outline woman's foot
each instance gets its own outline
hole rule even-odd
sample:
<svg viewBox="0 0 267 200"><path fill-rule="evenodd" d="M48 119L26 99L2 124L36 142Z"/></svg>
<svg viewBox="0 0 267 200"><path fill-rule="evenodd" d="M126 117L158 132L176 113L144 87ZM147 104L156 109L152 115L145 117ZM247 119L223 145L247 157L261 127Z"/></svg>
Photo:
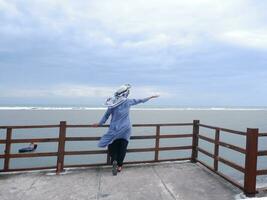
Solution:
<svg viewBox="0 0 267 200"><path fill-rule="evenodd" d="M115 177L117 174L117 162L115 159L112 164L112 173Z"/></svg>
<svg viewBox="0 0 267 200"><path fill-rule="evenodd" d="M122 166L118 166L117 171L120 172L121 172L122 168Z"/></svg>

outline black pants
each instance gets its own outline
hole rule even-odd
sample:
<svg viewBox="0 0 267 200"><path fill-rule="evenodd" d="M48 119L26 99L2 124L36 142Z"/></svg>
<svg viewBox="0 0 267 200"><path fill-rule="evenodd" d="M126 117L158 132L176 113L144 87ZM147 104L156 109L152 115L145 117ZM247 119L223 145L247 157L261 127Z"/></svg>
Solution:
<svg viewBox="0 0 267 200"><path fill-rule="evenodd" d="M118 140L114 140L113 143L109 144L108 146L108 150L109 154L111 157L111 164L115 159L117 162L119 167L123 165L123 161L125 157L128 143L128 141L124 139L116 139Z"/></svg>

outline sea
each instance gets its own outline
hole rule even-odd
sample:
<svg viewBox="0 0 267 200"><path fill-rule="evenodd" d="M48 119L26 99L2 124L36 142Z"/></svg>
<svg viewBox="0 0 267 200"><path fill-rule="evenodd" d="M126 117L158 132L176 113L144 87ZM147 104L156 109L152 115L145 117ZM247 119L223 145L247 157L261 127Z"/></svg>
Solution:
<svg viewBox="0 0 267 200"><path fill-rule="evenodd" d="M259 128L259 132L267 132L267 107L172 107L168 106L154 107L145 107L139 106L131 109L130 117L132 124L175 123L190 123L194 120L200 120L200 123L209 125L219 127L242 131L246 131L247 128ZM99 122L105 112L106 108L102 107L70 106L2 106L0 109L0 126L11 125L40 125L59 124L60 121L65 121L69 124L90 124ZM56 166L57 157L41 157L39 158L14 158L10 160L10 168L38 167L45 166ZM13 131L12 138L39 138L58 137L58 128L47 128L45 129L17 129ZM78 164L104 163L106 160L106 155L73 155L71 156L65 156L65 165ZM67 136L102 136L107 130L107 128L67 128ZM65 151L92 150L100 150L97 146L97 141L66 141ZM243 154L234 151L220 146L219 151L219 155L242 166L245 164L245 158ZM241 147L245 147L245 137L225 132L221 132L220 139L225 142ZM191 145L193 141L189 138L173 138L171 139L161 139L160 143L160 147ZM242 184L244 179L242 173L219 162L219 170ZM162 151L159 155L160 159L191 157L191 150L180 150L178 151ZM183 127L161 127L161 134L192 134L192 126L185 126ZM154 156L154 152L146 152L142 153L127 153L125 161L153 160ZM155 139L149 140L130 140L128 148L146 148L155 146ZM132 130L132 135L151 135L156 133L155 127L134 127ZM39 143L36 152L57 152L57 143ZM199 146L213 154L214 149L214 145L199 139ZM211 138L215 138L215 131L207 128L200 128L200 134ZM267 156L258 157L258 169L267 169ZM257 176L257 187L267 186L267 176ZM267 137L261 137L259 141L259 150L267 150ZM199 159L206 162L208 165L213 166L213 160L199 152ZM12 144L11 149L12 153L18 153L19 149L29 144ZM5 140L6 134L5 129L0 129L0 138ZM0 143L0 154L4 154L5 145ZM0 168L3 168L3 159L0 159Z"/></svg>

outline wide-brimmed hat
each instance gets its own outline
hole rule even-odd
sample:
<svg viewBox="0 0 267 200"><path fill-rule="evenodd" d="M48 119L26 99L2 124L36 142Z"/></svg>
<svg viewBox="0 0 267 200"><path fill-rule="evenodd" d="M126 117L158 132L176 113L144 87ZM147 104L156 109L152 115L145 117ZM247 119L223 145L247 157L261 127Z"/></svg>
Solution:
<svg viewBox="0 0 267 200"><path fill-rule="evenodd" d="M127 97L129 93L129 88L130 90L131 86L130 84L125 84L121 86L120 87L114 94L115 97L119 96L118 97L122 96Z"/></svg>
<svg viewBox="0 0 267 200"><path fill-rule="evenodd" d="M119 105L125 101L126 101L127 98L129 94L129 90L131 87L131 85L129 84L125 84L121 86L120 86L118 90L114 93L114 97L111 97L107 98L106 102L104 104L105 106L109 106L107 107L113 108Z"/></svg>

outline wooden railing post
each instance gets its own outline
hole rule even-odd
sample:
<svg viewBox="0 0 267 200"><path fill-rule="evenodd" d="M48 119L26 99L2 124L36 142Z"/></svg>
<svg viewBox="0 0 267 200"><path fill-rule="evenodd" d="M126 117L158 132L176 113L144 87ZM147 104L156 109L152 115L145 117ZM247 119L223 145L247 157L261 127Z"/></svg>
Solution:
<svg viewBox="0 0 267 200"><path fill-rule="evenodd" d="M66 130L66 121L61 121L60 123L59 136L58 149L57 166L56 172L57 174L63 171L64 167L64 162L65 146Z"/></svg>
<svg viewBox="0 0 267 200"><path fill-rule="evenodd" d="M11 146L12 129L13 128L7 128L6 135L5 150L4 168L3 169L4 171L8 171L9 167L10 154Z"/></svg>
<svg viewBox="0 0 267 200"><path fill-rule="evenodd" d="M193 132L192 145L192 149L191 162L196 163L197 161L198 153L197 146L198 148L198 143L199 127L199 122L201 121L197 120L194 120L193 123Z"/></svg>
<svg viewBox="0 0 267 200"><path fill-rule="evenodd" d="M215 133L215 137L214 152L214 170L217 171L218 171L218 163L219 147L220 133L220 129L217 128Z"/></svg>
<svg viewBox="0 0 267 200"><path fill-rule="evenodd" d="M156 127L156 133L155 148L155 155L154 160L157 161L159 160L159 147L160 133L160 127L158 124Z"/></svg>
<svg viewBox="0 0 267 200"><path fill-rule="evenodd" d="M246 151L245 166L244 185L244 193L248 196L255 196L256 192L257 194L256 187L257 165L258 144L258 129L249 129L248 127L246 135Z"/></svg>

